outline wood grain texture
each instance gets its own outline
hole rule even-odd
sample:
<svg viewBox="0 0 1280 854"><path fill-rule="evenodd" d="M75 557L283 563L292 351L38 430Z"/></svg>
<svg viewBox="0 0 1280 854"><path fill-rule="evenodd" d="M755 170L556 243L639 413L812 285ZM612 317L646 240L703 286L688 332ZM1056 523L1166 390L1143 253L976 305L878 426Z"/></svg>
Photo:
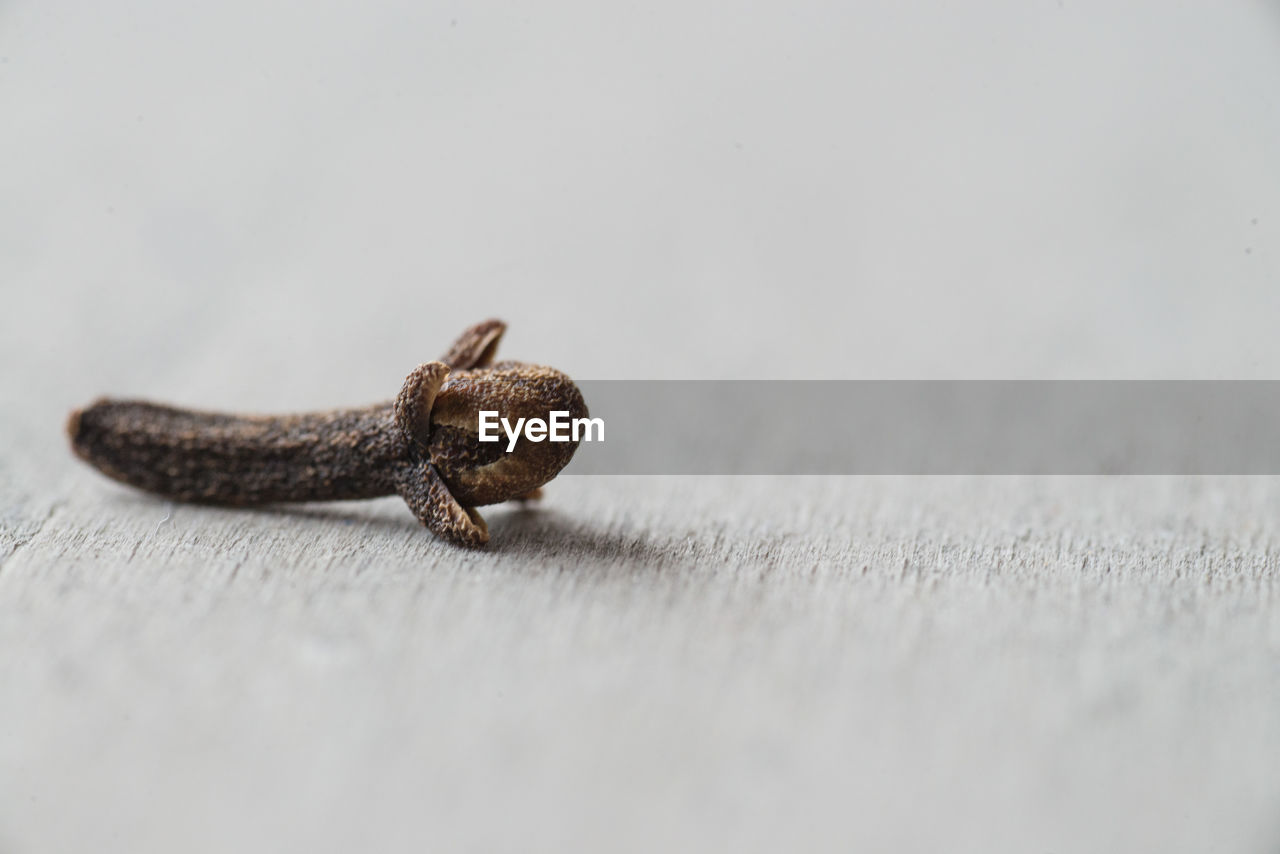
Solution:
<svg viewBox="0 0 1280 854"><path fill-rule="evenodd" d="M1276 752L1280 747L1276 517L1280 494L1272 480L840 478L563 478L549 492L546 509L492 513L493 549L466 553L428 538L397 500L259 512L174 505L126 492L85 470L70 475L61 502L15 525L0 576L0 664L6 723L0 735L0 808L12 850L78 850L110 838L138 848L350 850L374 839L385 850L408 850L427 840L443 847L651 850L672 845L765 849L887 844L900 849L1027 850L1052 837L1060 848L1254 849L1275 838Z"/></svg>

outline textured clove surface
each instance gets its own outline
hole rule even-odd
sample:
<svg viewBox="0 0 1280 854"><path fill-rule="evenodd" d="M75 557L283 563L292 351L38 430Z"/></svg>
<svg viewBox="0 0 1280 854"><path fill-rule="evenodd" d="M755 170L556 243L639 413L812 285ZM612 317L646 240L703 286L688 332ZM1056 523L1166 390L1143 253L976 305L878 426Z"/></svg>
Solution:
<svg viewBox="0 0 1280 854"><path fill-rule="evenodd" d="M179 501L233 505L373 498L394 493L398 470L410 459L408 443L395 428L391 403L366 408L284 416L255 417L201 412L143 402L104 399L70 416L68 430L75 453L107 475L131 486Z"/></svg>
<svg viewBox="0 0 1280 854"><path fill-rule="evenodd" d="M408 375L396 400L363 408L277 416L236 415L183 409L143 401L103 399L70 414L67 427L74 453L113 479L173 500L239 506L273 503L361 499L400 493L419 520L436 534L459 545L478 546L488 541L488 528L473 507L513 500L529 500L571 460L579 442L531 442L522 436L510 450L504 442L480 442L478 424L480 410L497 411L510 418L545 418L555 410L577 419L589 413L580 391L568 376L552 368L518 362L491 363L505 325L492 319L467 329L439 361L424 363Z"/></svg>

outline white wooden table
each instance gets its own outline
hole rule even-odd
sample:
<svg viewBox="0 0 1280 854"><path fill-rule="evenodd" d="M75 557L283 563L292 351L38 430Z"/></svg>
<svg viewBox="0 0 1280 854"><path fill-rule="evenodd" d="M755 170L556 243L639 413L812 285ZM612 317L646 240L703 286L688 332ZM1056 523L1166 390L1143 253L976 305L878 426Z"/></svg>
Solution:
<svg viewBox="0 0 1280 854"><path fill-rule="evenodd" d="M357 405L393 396L410 367L435 356L464 325L495 314L511 323L503 352L587 378L1267 377L1280 370L1280 166L1280 32L1274 10L1243 2L1173 10L1159 3L832 9L792 3L731 16L703 3L612 10L565 2L524 12L386 2L358 8L236 2L178 12L159 2L69 8L15 0L0 14L0 691L0 851L704 850L1261 851L1280 843L1280 485L1274 478L559 478L538 510L491 509L492 548L473 554L436 543L395 500L250 512L175 505L124 490L71 458L61 428L67 412L103 393L254 412Z"/></svg>

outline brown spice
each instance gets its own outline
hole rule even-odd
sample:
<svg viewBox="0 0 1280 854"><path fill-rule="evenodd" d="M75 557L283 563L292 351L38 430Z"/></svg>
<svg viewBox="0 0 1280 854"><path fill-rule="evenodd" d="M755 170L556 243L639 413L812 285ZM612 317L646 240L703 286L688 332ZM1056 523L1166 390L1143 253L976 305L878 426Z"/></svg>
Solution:
<svg viewBox="0 0 1280 854"><path fill-rule="evenodd" d="M567 411L570 418L587 417L587 408L578 387L566 375L551 368L515 362L491 363L506 324L491 319L465 331L440 361L423 363L407 377L396 400L366 408L280 416L249 416L201 412L136 401L102 400L71 414L67 427L75 453L107 475L135 487L178 501L243 506L282 502L360 499L399 493L422 523L442 538L461 545L480 546L488 541L488 528L473 507L537 497L540 486L553 478L571 459L578 442L520 442L508 453L505 442L479 442L478 417L480 409L500 411L505 418L546 418L551 411Z"/></svg>

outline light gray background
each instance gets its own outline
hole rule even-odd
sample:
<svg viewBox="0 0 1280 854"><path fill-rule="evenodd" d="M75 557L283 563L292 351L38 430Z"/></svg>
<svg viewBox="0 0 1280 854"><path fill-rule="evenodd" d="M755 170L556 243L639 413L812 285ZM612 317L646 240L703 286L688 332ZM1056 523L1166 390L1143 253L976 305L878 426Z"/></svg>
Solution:
<svg viewBox="0 0 1280 854"><path fill-rule="evenodd" d="M730 4L57 3L8 0L0 15L0 851L849 849L1271 851L1280 840L1279 484L1273 479L767 478L562 478L539 511L489 510L494 548L467 554L432 541L397 500L257 513L173 506L122 490L71 459L60 431L67 410L105 393L255 411L361 404L393 395L411 366L438 355L464 325L496 314L512 324L503 352L590 378L1264 378L1280 375L1280 10L1274 2Z"/></svg>

